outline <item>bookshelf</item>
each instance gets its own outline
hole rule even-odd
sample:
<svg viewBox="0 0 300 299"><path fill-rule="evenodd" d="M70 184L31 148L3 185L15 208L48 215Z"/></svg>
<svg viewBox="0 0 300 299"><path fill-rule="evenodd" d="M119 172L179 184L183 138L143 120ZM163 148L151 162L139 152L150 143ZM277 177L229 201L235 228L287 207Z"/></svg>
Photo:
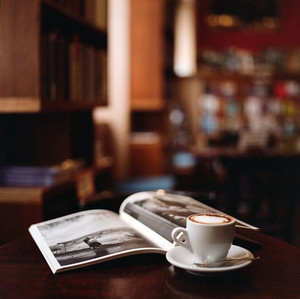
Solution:
<svg viewBox="0 0 300 299"><path fill-rule="evenodd" d="M87 167L83 170L75 173L69 179L50 187L24 187L0 186L0 245L12 240L27 233L28 228L31 224L61 216L78 211L81 203L83 204L88 200L88 196L93 195L94 189L104 188L109 184L112 161L109 157L102 160L102 165Z"/></svg>
<svg viewBox="0 0 300 299"><path fill-rule="evenodd" d="M107 40L105 13L100 21L92 21L88 15L93 8L86 5L91 1L51 1L47 0L9 1L4 0L1 7L0 32L1 48L0 67L1 71L0 78L0 112L9 113L21 112L32 113L43 111L79 110L91 108L107 104L106 80ZM105 3L101 0L93 1L94 5Z"/></svg>
<svg viewBox="0 0 300 299"><path fill-rule="evenodd" d="M84 158L88 165L93 164L93 145L94 133L92 111L93 107L107 105L107 0L83 1L36 0L22 1L15 0L9 1L3 0L1 4L0 33L1 54L0 59L0 122L2 134L0 138L3 143L0 160L1 164L17 163L24 164L55 164L69 158L73 159ZM22 153L18 153L18 148L22 149Z"/></svg>
<svg viewBox="0 0 300 299"><path fill-rule="evenodd" d="M11 219L19 219L19 232L13 230L15 223L0 233L0 239L12 233L12 236L27 230L27 225L38 220L55 217L60 213L68 213L74 210L82 196L87 197L93 192L105 189L110 183L112 160L108 157L95 161L95 141L99 137L93 121L92 108L108 105L107 90L107 0L69 0L65 1L57 0L1 0L0 17L0 166L22 165L27 166L49 166L56 165L66 160L83 161L83 166L65 181L51 186L0 186L1 202L0 218L6 221L5 212L9 210ZM84 180L91 182L90 194L77 189Z"/></svg>

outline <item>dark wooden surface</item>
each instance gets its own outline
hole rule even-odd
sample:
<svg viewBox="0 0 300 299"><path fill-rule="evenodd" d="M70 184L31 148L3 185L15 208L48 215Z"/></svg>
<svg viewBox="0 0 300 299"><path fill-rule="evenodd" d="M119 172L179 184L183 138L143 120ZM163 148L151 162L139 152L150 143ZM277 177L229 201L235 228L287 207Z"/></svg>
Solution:
<svg viewBox="0 0 300 299"><path fill-rule="evenodd" d="M280 240L255 232L243 232L243 234L259 242L261 246L249 246L244 243L256 256L260 255L261 259L242 269L220 275L202 276L195 276L169 264L164 255L140 255L123 258L67 272L53 275L42 255L29 234L17 240L0 247L0 298L7 298L140 298L248 298L300 298L300 250Z"/></svg>

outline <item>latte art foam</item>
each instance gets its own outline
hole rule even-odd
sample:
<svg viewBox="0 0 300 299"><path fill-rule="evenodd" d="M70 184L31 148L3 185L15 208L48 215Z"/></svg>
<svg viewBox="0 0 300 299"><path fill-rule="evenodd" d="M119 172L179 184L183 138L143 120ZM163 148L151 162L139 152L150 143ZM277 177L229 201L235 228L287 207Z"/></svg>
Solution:
<svg viewBox="0 0 300 299"><path fill-rule="evenodd" d="M190 220L197 223L206 224L222 224L229 223L233 221L233 218L230 217L226 215L208 214L200 214L198 215L193 215L189 217Z"/></svg>

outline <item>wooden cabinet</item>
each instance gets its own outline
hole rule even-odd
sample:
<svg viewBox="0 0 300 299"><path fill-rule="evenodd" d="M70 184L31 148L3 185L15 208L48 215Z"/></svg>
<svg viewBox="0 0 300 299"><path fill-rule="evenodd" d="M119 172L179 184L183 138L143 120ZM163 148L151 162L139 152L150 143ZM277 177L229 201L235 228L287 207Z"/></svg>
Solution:
<svg viewBox="0 0 300 299"><path fill-rule="evenodd" d="M133 133L130 146L131 160L131 168L130 172L131 176L139 176L158 175L165 172L164 160L165 150L164 145L166 100L165 102L165 78L164 71L165 67L164 40L164 8L165 2L160 0L148 1L150 0L131 0L131 22L130 26L131 34L131 130ZM145 162L151 160L151 166L142 166ZM136 138L136 133L138 133L139 138ZM152 138L154 134L156 137Z"/></svg>
<svg viewBox="0 0 300 299"><path fill-rule="evenodd" d="M131 3L131 86L131 104L132 110L161 110L164 106L164 50L163 39L164 1L154 0L155 1L141 0L132 0Z"/></svg>

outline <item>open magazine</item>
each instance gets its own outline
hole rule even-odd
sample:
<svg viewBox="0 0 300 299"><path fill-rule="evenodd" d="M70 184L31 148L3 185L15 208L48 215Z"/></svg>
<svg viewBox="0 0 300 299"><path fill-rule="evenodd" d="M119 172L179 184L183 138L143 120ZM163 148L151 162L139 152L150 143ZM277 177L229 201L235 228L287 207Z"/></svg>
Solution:
<svg viewBox="0 0 300 299"><path fill-rule="evenodd" d="M181 226L185 227L186 217L192 214L206 212L217 213L221 212L189 197L167 193L151 192L139 192L128 196L120 206L119 214L108 210L88 210L36 224L30 226L29 231L50 267L53 273L64 271L89 265L128 255L143 253L160 253L165 254L173 245L170 232L176 227ZM257 229L257 228L241 221L237 220L237 225L250 229Z"/></svg>

